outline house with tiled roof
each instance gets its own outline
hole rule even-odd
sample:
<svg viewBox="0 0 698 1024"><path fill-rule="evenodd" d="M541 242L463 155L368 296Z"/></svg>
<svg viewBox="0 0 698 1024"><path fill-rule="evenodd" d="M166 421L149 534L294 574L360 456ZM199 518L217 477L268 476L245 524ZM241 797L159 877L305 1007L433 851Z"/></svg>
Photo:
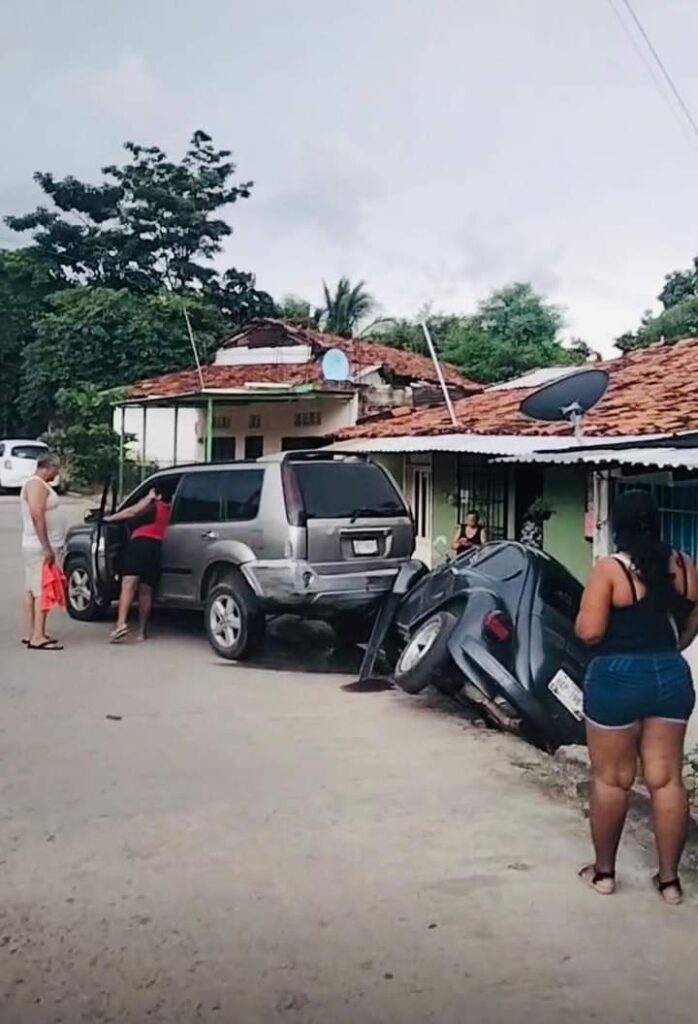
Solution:
<svg viewBox="0 0 698 1024"><path fill-rule="evenodd" d="M666 538L698 557L698 339L691 338L638 350L599 365L609 372L609 386L603 398L584 418L582 442L577 441L567 423L540 423L521 414L521 402L543 382L570 373L570 368L547 369L540 380L529 376L492 387L454 402L455 426L444 403L423 409L395 407L378 412L352 427L339 431L334 444L345 449L367 452L384 461L402 483L415 511L421 556L433 563L446 556L454 531L469 509L476 508L487 523L490 537L518 538L531 508L550 513L543 523L544 547L584 578L594 557L609 550L608 517L615 493L631 484L653 488L661 507Z"/></svg>
<svg viewBox="0 0 698 1024"><path fill-rule="evenodd" d="M131 459L146 466L258 457L275 451L317 447L326 444L332 436L390 409L427 409L443 400L434 363L423 356L362 339L346 339L272 319L258 319L221 342L210 364L134 382L122 393L115 409L115 428L125 438ZM445 365L442 372L454 402L483 389L462 375L456 368ZM327 352L335 366L328 369Z"/></svg>

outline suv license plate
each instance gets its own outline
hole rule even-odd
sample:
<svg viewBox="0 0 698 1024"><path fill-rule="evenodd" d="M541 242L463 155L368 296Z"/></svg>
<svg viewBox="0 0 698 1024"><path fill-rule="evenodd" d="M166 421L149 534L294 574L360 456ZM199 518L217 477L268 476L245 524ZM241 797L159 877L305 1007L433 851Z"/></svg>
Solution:
<svg viewBox="0 0 698 1024"><path fill-rule="evenodd" d="M583 717L583 691L566 672L560 669L549 682L548 687L553 694L575 719L581 721Z"/></svg>
<svg viewBox="0 0 698 1024"><path fill-rule="evenodd" d="M352 542L354 554L358 556L365 556L378 555L378 543L377 539L354 539Z"/></svg>

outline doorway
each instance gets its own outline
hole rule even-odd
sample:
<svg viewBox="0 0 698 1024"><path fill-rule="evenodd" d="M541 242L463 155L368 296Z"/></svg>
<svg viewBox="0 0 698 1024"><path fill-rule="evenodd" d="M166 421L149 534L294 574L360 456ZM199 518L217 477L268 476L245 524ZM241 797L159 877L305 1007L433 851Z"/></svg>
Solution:
<svg viewBox="0 0 698 1024"><path fill-rule="evenodd" d="M212 438L211 459L212 462L223 462L234 461L236 456L236 441L235 437L220 436Z"/></svg>
<svg viewBox="0 0 698 1024"><path fill-rule="evenodd" d="M544 493L544 475L542 469L533 465L529 465L517 472L515 487L515 539L521 539L523 526L528 510L535 501L542 498Z"/></svg>
<svg viewBox="0 0 698 1024"><path fill-rule="evenodd" d="M415 528L415 557L422 561L430 568L432 567L432 472L431 466L415 465L407 465L405 471L406 495L412 511Z"/></svg>

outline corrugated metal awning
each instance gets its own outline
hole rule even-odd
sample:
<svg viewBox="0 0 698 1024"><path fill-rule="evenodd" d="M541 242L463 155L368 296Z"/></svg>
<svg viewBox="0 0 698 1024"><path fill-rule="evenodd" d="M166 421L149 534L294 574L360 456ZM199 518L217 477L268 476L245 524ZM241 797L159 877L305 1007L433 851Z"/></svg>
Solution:
<svg viewBox="0 0 698 1024"><path fill-rule="evenodd" d="M635 466L664 469L698 469L698 448L636 447L638 448L582 448L578 450L554 451L538 451L531 453L523 459L519 457L502 457L494 460L499 463L527 462L546 465Z"/></svg>
<svg viewBox="0 0 698 1024"><path fill-rule="evenodd" d="M413 436L407 435L372 438L353 438L349 440L336 442L328 446L331 450L383 454L400 454L438 452L459 453L507 457L506 461L519 462L537 462L540 456L557 451L567 453L576 445L572 435L556 436L526 435L495 435L455 433L441 435ZM630 445L644 439L638 436L628 437L619 436L612 439L614 443ZM603 446L603 438L588 439L599 446ZM587 450L580 441L578 454L584 454Z"/></svg>

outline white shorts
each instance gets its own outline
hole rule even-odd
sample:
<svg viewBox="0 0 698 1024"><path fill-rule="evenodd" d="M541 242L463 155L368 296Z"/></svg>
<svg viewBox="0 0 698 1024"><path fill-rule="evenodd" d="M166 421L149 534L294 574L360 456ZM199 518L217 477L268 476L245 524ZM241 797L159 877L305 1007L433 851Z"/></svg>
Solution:
<svg viewBox="0 0 698 1024"><path fill-rule="evenodd" d="M44 554L42 549L23 549L22 554L24 569L24 587L25 591L30 593L36 598L41 597L42 587L42 580L44 560ZM62 551L56 551L56 561L60 564Z"/></svg>

